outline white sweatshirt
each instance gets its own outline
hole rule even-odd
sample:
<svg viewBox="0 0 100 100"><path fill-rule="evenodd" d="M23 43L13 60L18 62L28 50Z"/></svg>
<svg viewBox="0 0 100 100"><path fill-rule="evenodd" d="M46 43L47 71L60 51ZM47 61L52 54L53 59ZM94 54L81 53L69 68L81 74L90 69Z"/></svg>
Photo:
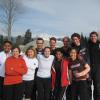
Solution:
<svg viewBox="0 0 100 100"><path fill-rule="evenodd" d="M5 76L5 62L8 57L11 56L11 52L7 53L7 54L3 51L1 52L0 53L0 76L3 77Z"/></svg>
<svg viewBox="0 0 100 100"><path fill-rule="evenodd" d="M42 78L46 78L51 77L51 68L54 58L53 54L52 56L51 54L48 58L44 57L44 55L38 55L37 58L39 62L39 67L37 72L37 76Z"/></svg>
<svg viewBox="0 0 100 100"><path fill-rule="evenodd" d="M24 55L23 58L25 60L28 70L26 74L24 75L23 76L23 80L27 81L34 80L35 70L37 67L38 69L38 60L35 58L28 58L28 57Z"/></svg>

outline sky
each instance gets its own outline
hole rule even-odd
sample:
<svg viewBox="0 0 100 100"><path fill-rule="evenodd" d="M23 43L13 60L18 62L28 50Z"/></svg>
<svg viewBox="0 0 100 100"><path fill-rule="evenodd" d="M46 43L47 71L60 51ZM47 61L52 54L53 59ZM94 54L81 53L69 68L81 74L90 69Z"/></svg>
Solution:
<svg viewBox="0 0 100 100"><path fill-rule="evenodd" d="M20 15L20 17L14 24L13 30L12 34L16 36L20 34L21 35L23 35L27 29L31 29L33 36L42 34L46 33L51 36L61 36L68 35L68 36L75 32L81 33L82 32L86 35L87 35L92 31L100 31L100 0L23 0L23 4L25 8L24 11L24 13ZM3 25L1 24L0 24L1 26ZM3 29L2 26L1 29Z"/></svg>

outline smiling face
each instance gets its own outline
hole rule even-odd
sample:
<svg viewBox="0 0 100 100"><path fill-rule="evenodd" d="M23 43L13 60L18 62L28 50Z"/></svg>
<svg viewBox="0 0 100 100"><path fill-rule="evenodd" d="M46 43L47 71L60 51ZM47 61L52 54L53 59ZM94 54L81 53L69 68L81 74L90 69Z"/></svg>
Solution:
<svg viewBox="0 0 100 100"><path fill-rule="evenodd" d="M63 44L65 47L68 46L69 42L68 38L66 37L64 38L63 39Z"/></svg>
<svg viewBox="0 0 100 100"><path fill-rule="evenodd" d="M29 50L27 51L27 55L29 58L33 58L35 56L35 52L33 50Z"/></svg>
<svg viewBox="0 0 100 100"><path fill-rule="evenodd" d="M12 47L13 46L9 43L5 43L3 49L4 47L4 51L7 53L10 52L10 51Z"/></svg>
<svg viewBox="0 0 100 100"><path fill-rule="evenodd" d="M77 51L74 49L73 48L70 52L70 56L72 60L75 60L77 57Z"/></svg>
<svg viewBox="0 0 100 100"><path fill-rule="evenodd" d="M56 47L56 41L54 40L50 40L50 43L49 41L51 49L55 49Z"/></svg>
<svg viewBox="0 0 100 100"><path fill-rule="evenodd" d="M20 54L20 52L18 48L14 48L12 51L12 55L16 58L18 58Z"/></svg>
<svg viewBox="0 0 100 100"><path fill-rule="evenodd" d="M37 47L37 49L43 49L43 48L44 44L43 46L44 42L43 40L38 40L36 41Z"/></svg>
<svg viewBox="0 0 100 100"><path fill-rule="evenodd" d="M45 48L44 51L44 55L47 59L49 57L51 52L50 53L50 48Z"/></svg>
<svg viewBox="0 0 100 100"><path fill-rule="evenodd" d="M96 43L98 39L98 36L95 34L91 34L90 39L93 43Z"/></svg>
<svg viewBox="0 0 100 100"><path fill-rule="evenodd" d="M73 37L72 40L74 44L74 45L79 46L80 44L80 39L77 37Z"/></svg>
<svg viewBox="0 0 100 100"><path fill-rule="evenodd" d="M56 53L56 57L59 61L60 60L63 58L63 54L59 51L57 51Z"/></svg>

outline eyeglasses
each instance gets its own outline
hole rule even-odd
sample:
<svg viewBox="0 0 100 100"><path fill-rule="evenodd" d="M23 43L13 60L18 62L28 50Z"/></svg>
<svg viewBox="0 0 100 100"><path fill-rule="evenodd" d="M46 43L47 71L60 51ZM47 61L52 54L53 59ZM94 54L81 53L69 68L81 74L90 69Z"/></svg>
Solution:
<svg viewBox="0 0 100 100"><path fill-rule="evenodd" d="M70 42L68 41L62 41L65 42Z"/></svg>
<svg viewBox="0 0 100 100"><path fill-rule="evenodd" d="M44 44L42 43L36 43L39 44Z"/></svg>

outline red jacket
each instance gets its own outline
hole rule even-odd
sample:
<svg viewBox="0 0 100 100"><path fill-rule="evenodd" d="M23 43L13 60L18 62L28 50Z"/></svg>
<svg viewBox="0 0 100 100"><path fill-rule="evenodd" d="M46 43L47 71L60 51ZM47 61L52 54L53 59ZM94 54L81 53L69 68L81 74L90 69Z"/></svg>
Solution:
<svg viewBox="0 0 100 100"><path fill-rule="evenodd" d="M61 63L61 85L62 87L67 86L70 84L68 70L68 60L64 59L63 59ZM53 64L52 69L52 74L51 72L52 76L52 89L54 89L56 76L56 72Z"/></svg>
<svg viewBox="0 0 100 100"><path fill-rule="evenodd" d="M17 84L22 82L22 78L23 74L25 74L27 71L27 67L25 61L21 58L23 57L16 58L12 56L8 58L7 59L5 63L5 74L4 81L4 85L10 85Z"/></svg>

